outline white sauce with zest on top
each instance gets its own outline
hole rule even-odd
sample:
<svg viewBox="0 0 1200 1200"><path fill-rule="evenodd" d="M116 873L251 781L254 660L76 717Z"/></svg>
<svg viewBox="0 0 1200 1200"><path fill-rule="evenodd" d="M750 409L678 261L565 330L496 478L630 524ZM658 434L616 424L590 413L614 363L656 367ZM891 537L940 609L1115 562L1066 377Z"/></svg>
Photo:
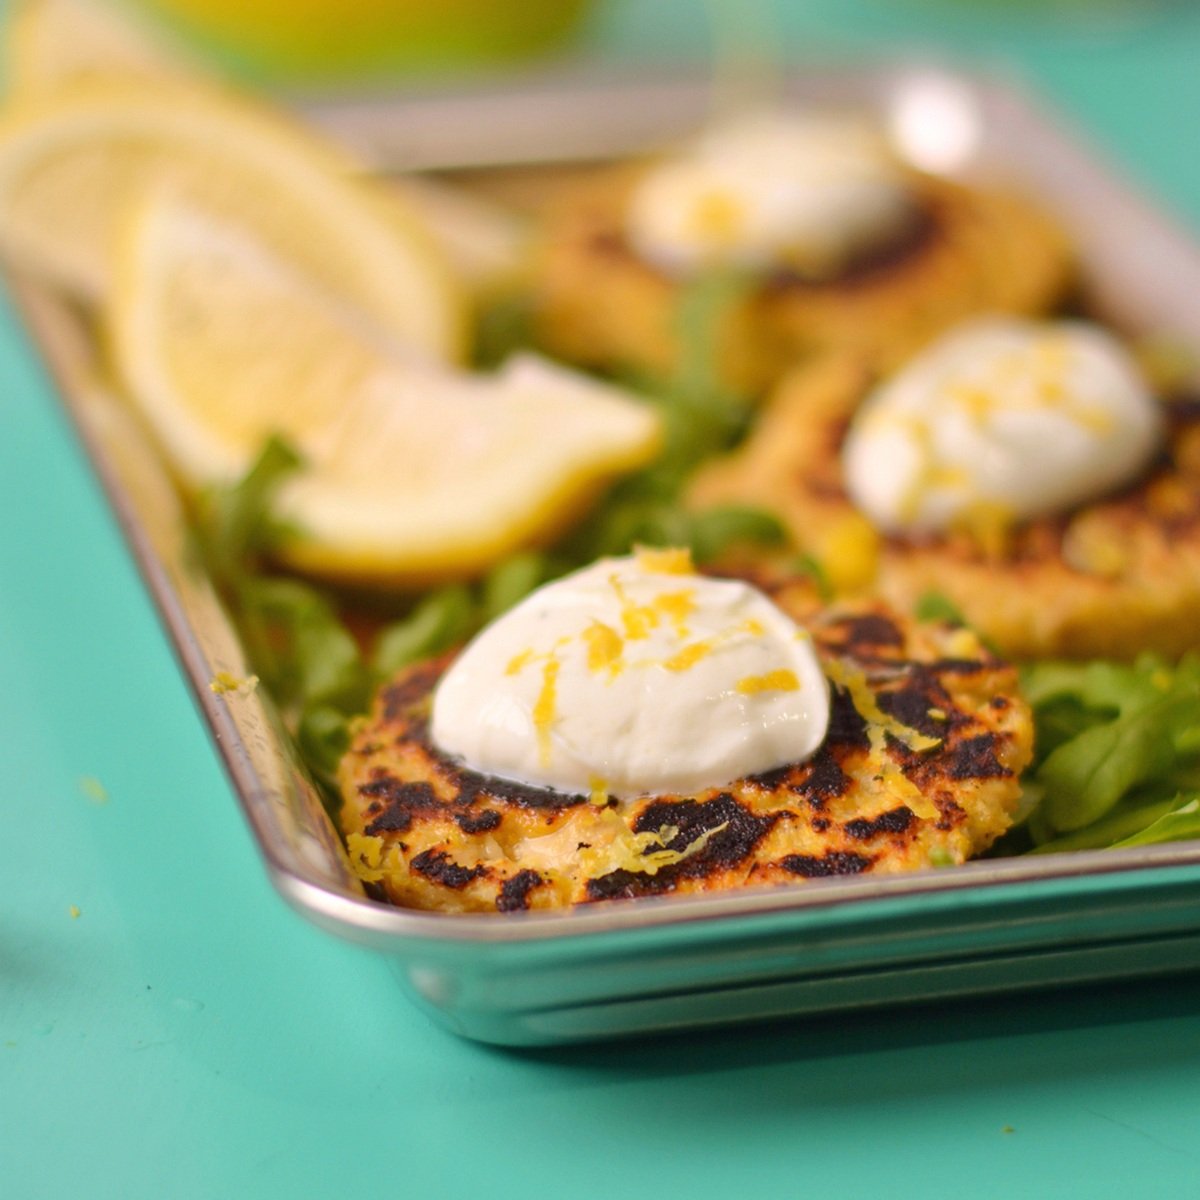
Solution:
<svg viewBox="0 0 1200 1200"><path fill-rule="evenodd" d="M1162 412L1129 354L1104 330L1083 322L1044 322L992 317L973 321L944 336L870 396L855 417L843 447L844 476L850 497L878 528L891 532L915 534L942 532L990 516L1012 521L1055 513L1102 496L1138 477L1152 460L1163 437Z"/></svg>
<svg viewBox="0 0 1200 1200"><path fill-rule="evenodd" d="M762 593L747 584L661 569L668 554L652 552L637 557L605 560L539 589L479 634L448 670L434 694L431 734L436 746L478 772L573 794L625 798L670 792L693 792L811 756L824 740L829 716L829 690L808 635Z"/></svg>
<svg viewBox="0 0 1200 1200"><path fill-rule="evenodd" d="M627 219L627 234L634 249L645 260L674 275L689 275L715 267L762 269L788 266L809 277L826 278L837 273L854 254L891 239L911 219L913 205L907 180L881 135L862 119L844 116L763 112L713 128L684 153L652 169L634 190Z"/></svg>

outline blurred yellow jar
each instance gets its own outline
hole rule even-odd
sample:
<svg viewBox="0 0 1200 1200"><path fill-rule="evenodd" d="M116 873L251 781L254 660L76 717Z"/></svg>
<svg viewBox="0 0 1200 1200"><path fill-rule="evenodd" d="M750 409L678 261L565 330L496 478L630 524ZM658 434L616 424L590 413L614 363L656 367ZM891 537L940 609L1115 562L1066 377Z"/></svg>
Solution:
<svg viewBox="0 0 1200 1200"><path fill-rule="evenodd" d="M573 33L590 0L142 0L142 5L203 47L260 76L279 81L334 81L379 76L395 72L424 72L483 65L536 55L554 48Z"/></svg>

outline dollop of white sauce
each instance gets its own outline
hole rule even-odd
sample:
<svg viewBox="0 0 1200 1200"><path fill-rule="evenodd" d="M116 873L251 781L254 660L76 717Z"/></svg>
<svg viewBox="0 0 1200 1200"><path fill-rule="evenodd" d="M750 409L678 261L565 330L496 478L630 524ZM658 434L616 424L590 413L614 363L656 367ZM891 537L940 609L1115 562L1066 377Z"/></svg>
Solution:
<svg viewBox="0 0 1200 1200"><path fill-rule="evenodd" d="M883 531L914 534L943 532L989 514L1015 521L1065 511L1129 483L1147 468L1163 438L1161 411L1132 358L1112 336L1095 325L1075 321L1041 322L990 316L970 322L945 335L869 396L854 418L843 446L844 477L851 500Z"/></svg>
<svg viewBox="0 0 1200 1200"><path fill-rule="evenodd" d="M716 267L758 269L788 266L809 277L824 278L837 273L852 255L891 239L912 218L912 196L903 170L879 132L862 119L841 115L762 112L711 129L683 153L650 170L634 190L627 217L627 236L639 256L671 274L688 275Z"/></svg>
<svg viewBox="0 0 1200 1200"><path fill-rule="evenodd" d="M669 792L692 792L810 757L824 740L829 718L829 692L809 635L758 590L744 583L656 569L657 551L647 555L605 560L540 588L480 633L449 668L434 694L431 733L434 744L478 772L573 794L624 798Z"/></svg>

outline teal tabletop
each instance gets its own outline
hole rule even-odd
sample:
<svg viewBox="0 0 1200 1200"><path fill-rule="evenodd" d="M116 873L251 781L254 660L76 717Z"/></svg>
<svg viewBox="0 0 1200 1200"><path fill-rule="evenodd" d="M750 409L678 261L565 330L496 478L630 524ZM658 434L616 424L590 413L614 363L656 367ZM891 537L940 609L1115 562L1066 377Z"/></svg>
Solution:
<svg viewBox="0 0 1200 1200"><path fill-rule="evenodd" d="M274 894L116 526L39 363L7 310L0 318L0 760L5 818L0 844L0 1193L13 1200L359 1196L622 1197L1192 1197L1200 1195L1200 977L893 1010L571 1050L503 1051L467 1043L435 1027L404 999L386 961L309 926ZM1200 8L1182 3L812 3L780 4L771 39L789 59L910 54L984 66L1018 78L1062 108L1090 140L1183 219L1200 227ZM596 9L584 34L587 53L631 60L706 54L713 2L614 0Z"/></svg>

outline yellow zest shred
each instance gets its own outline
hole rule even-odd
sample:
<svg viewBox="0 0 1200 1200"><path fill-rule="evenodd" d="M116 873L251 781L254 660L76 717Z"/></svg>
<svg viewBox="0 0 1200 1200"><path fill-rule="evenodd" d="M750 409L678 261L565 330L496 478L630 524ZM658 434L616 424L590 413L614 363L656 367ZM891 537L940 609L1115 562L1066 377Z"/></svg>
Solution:
<svg viewBox="0 0 1200 1200"><path fill-rule="evenodd" d="M687 620L695 610L694 588L677 592L665 593L657 596L653 602L655 609L661 612L673 624L676 635L681 639L688 637Z"/></svg>
<svg viewBox="0 0 1200 1200"><path fill-rule="evenodd" d="M520 673L535 657L535 653L532 648L527 648L516 655L508 662L506 669L506 674L510 676Z"/></svg>
<svg viewBox="0 0 1200 1200"><path fill-rule="evenodd" d="M879 725L869 725L868 732L870 747L870 760L873 772L888 794L902 800L919 819L932 819L938 816L937 808L891 759L887 752L886 735L887 731Z"/></svg>
<svg viewBox="0 0 1200 1200"><path fill-rule="evenodd" d="M745 221L745 208L737 199L726 192L713 190L705 193L697 201L691 211L689 224L693 232L707 243L726 247L736 240Z"/></svg>
<svg viewBox="0 0 1200 1200"><path fill-rule="evenodd" d="M592 776L589 780L589 802L598 807L603 807L608 804L610 789L608 781L599 776Z"/></svg>
<svg viewBox="0 0 1200 1200"><path fill-rule="evenodd" d="M1013 532L1017 523L1015 514L1010 507L995 502L977 501L967 506L955 522L955 528L967 534L978 547L990 558L1003 558L1011 548Z"/></svg>
<svg viewBox="0 0 1200 1200"><path fill-rule="evenodd" d="M835 521L823 535L815 549L823 574L835 592L841 594L857 592L869 586L877 574L881 543L880 535L863 514L855 512Z"/></svg>
<svg viewBox="0 0 1200 1200"><path fill-rule="evenodd" d="M240 691L251 692L257 687L259 680L255 674L241 679L226 671L220 671L209 681L209 690L217 696Z"/></svg>
<svg viewBox="0 0 1200 1200"><path fill-rule="evenodd" d="M72 904L69 908L69 914L72 919L78 919L81 914L81 910L79 906Z"/></svg>
<svg viewBox="0 0 1200 1200"><path fill-rule="evenodd" d="M951 401L963 409L973 422L982 426L994 412L996 407L995 396L984 388L964 384L951 387L948 394Z"/></svg>
<svg viewBox="0 0 1200 1200"><path fill-rule="evenodd" d="M589 670L595 673L608 670L610 677L615 677L623 667L622 657L624 646L624 642L618 633L608 625L599 621L593 621L592 625L583 631L583 636L588 649L587 665Z"/></svg>
<svg viewBox="0 0 1200 1200"><path fill-rule="evenodd" d="M89 800L97 804L106 804L109 799L109 794L100 780L92 776L82 776L79 781L80 789Z"/></svg>
<svg viewBox="0 0 1200 1200"><path fill-rule="evenodd" d="M550 732L557 715L557 683L560 667L558 659L552 656L544 663L542 686L532 712L532 718L538 737L540 760L543 766L548 765L551 754Z"/></svg>
<svg viewBox="0 0 1200 1200"><path fill-rule="evenodd" d="M664 826L656 832L647 832L631 835L637 854L636 865L627 865L626 869L652 875L665 867L673 865L699 853L716 834L724 830L728 825L727 821L700 835L681 850L668 849L668 843L678 836L680 830L675 826ZM663 848L655 850L651 848L657 845Z"/></svg>
<svg viewBox="0 0 1200 1200"><path fill-rule="evenodd" d="M346 846L351 866L358 878L366 882L379 882L384 878L385 872L384 858L385 840L378 836L349 832L346 837Z"/></svg>
<svg viewBox="0 0 1200 1200"><path fill-rule="evenodd" d="M871 734L878 728L880 735L889 734L914 752L922 752L939 746L943 739L927 736L905 725L880 708L864 673L840 660L830 660L824 664L825 673L835 683L847 691L857 711L868 724Z"/></svg>
<svg viewBox="0 0 1200 1200"><path fill-rule="evenodd" d="M974 659L979 657L981 649L977 636L970 629L960 628L951 632L946 642L946 652L950 657L962 659Z"/></svg>
<svg viewBox="0 0 1200 1200"><path fill-rule="evenodd" d="M738 693L748 695L769 691L799 691L800 685L794 672L789 669L779 669L760 676L747 676L737 682L735 689Z"/></svg>
<svg viewBox="0 0 1200 1200"><path fill-rule="evenodd" d="M657 548L638 546L634 550L636 563L641 569L649 573L689 575L696 573L690 549L685 547Z"/></svg>
<svg viewBox="0 0 1200 1200"><path fill-rule="evenodd" d="M681 672L688 670L712 652L713 646L712 641L698 641L685 646L676 654L662 663L663 667L670 671Z"/></svg>
<svg viewBox="0 0 1200 1200"><path fill-rule="evenodd" d="M825 663L825 670L830 679L847 691L856 709L866 722L870 747L870 760L874 773L888 793L899 798L921 819L933 819L939 814L936 807L906 775L892 762L887 750L887 738L889 734L915 752L929 750L941 744L941 739L930 737L908 727L880 708L864 673L838 660Z"/></svg>

